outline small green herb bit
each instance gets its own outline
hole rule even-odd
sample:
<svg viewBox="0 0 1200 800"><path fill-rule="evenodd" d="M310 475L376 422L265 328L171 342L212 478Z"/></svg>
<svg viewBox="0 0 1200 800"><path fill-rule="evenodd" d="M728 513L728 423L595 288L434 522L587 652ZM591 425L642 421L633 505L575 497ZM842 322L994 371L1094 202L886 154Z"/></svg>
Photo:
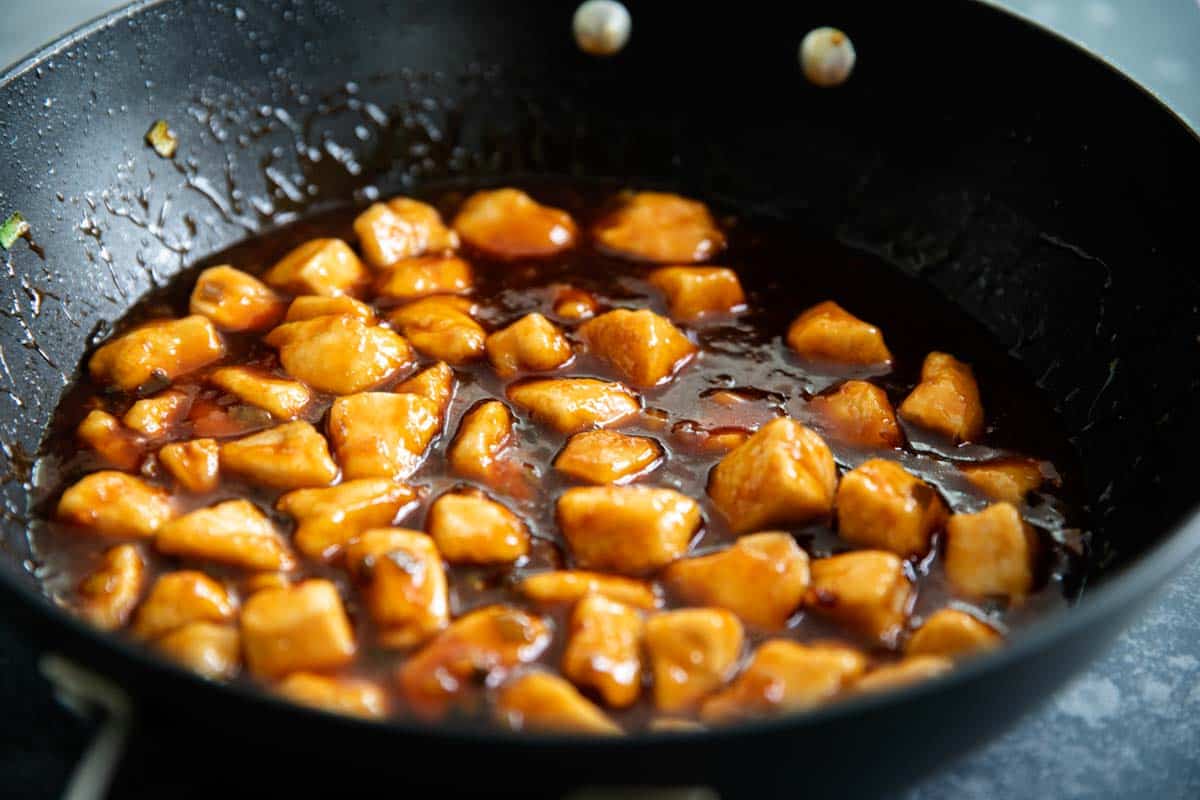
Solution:
<svg viewBox="0 0 1200 800"><path fill-rule="evenodd" d="M160 119L155 122L146 135L146 140L162 158L173 158L178 143L176 135L170 128L166 120Z"/></svg>
<svg viewBox="0 0 1200 800"><path fill-rule="evenodd" d="M29 223L24 218L20 212L14 212L8 217L0 227L0 247L6 250L10 249L15 243L17 239L26 235L30 229Z"/></svg>

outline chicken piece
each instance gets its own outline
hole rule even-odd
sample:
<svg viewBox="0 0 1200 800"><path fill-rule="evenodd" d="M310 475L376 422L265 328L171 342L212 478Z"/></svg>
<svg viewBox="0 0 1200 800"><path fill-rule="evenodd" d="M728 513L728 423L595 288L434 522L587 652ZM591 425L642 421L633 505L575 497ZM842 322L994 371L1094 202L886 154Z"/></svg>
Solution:
<svg viewBox="0 0 1200 800"><path fill-rule="evenodd" d="M864 447L881 448L898 448L903 442L903 435L896 419L895 412L884 390L866 381L851 380L843 383L835 392L813 398L808 407L819 419L822 430L835 439Z"/></svg>
<svg viewBox="0 0 1200 800"><path fill-rule="evenodd" d="M309 241L290 251L263 276L266 283L295 295L305 295L336 296L345 294L356 295L369 283L370 273L352 249L342 239L318 238Z"/></svg>
<svg viewBox="0 0 1200 800"><path fill-rule="evenodd" d="M438 362L403 381L394 388L394 392L416 394L434 402L439 410L439 416L444 423L446 413L455 392L455 378L453 369L444 362Z"/></svg>
<svg viewBox="0 0 1200 800"><path fill-rule="evenodd" d="M219 447L215 439L205 438L168 444L162 447L158 452L158 458L179 485L189 492L202 493L214 491L219 483Z"/></svg>
<svg viewBox="0 0 1200 800"><path fill-rule="evenodd" d="M507 407L499 401L491 400L475 406L463 417L456 435L447 452L447 458L450 468L460 476L487 483L493 477L498 461L513 439L513 418Z"/></svg>
<svg viewBox="0 0 1200 800"><path fill-rule="evenodd" d="M1038 550L1037 539L1031 527L1023 520L1014 505L999 501L976 514L953 514L947 524L944 560L945 573L953 589L967 596L980 597L1005 596L1016 603L1033 589L1034 566Z"/></svg>
<svg viewBox="0 0 1200 800"><path fill-rule="evenodd" d="M722 609L697 608L663 612L652 616L645 624L644 639L654 681L654 697L656 708L661 712L678 713L695 708L707 696L725 684L735 671L740 657L744 637L742 625L734 614Z"/></svg>
<svg viewBox="0 0 1200 800"><path fill-rule="evenodd" d="M261 678L275 678L296 671L312 670L317 671L337 669L353 660L356 652L356 642L336 587L332 582L321 579L310 579L291 587L258 591L246 601L240 619L245 657L251 671Z"/></svg>
<svg viewBox="0 0 1200 800"><path fill-rule="evenodd" d="M165 554L185 558L202 559L254 570L288 570L295 566L296 562L284 540L269 519L249 500L235 499L191 512L168 523L159 532L155 540L156 549Z"/></svg>
<svg viewBox="0 0 1200 800"><path fill-rule="evenodd" d="M280 361L289 374L320 391L341 395L369 390L391 378L413 361L412 349L407 341L390 329L368 324L358 317L347 315L328 315L298 322L285 323L271 331L264 341L279 350Z"/></svg>
<svg viewBox="0 0 1200 800"><path fill-rule="evenodd" d="M892 355L886 346L881 331L874 326L854 316L832 301L825 301L804 311L791 323L786 336L787 344L802 357L809 360L858 365L886 365L891 363Z"/></svg>
<svg viewBox="0 0 1200 800"><path fill-rule="evenodd" d="M93 625L104 630L115 630L124 626L137 604L145 581L145 563L136 546L129 544L112 547L104 553L100 564L78 585L79 613Z"/></svg>
<svg viewBox="0 0 1200 800"><path fill-rule="evenodd" d="M909 638L905 651L907 656L934 655L956 660L997 648L1003 643L1003 638L997 630L967 612L951 608L943 608L929 616L921 626Z"/></svg>
<svg viewBox="0 0 1200 800"><path fill-rule="evenodd" d="M600 305L596 298L589 292L572 287L564 287L555 295L554 314L566 320L577 321L591 318L599 311Z"/></svg>
<svg viewBox="0 0 1200 800"><path fill-rule="evenodd" d="M716 606L732 611L746 623L769 629L781 629L803 601L810 582L809 558L789 533L764 532L741 537L733 546L714 554L681 560L667 567L664 574L665 584L687 604Z"/></svg>
<svg viewBox="0 0 1200 800"><path fill-rule="evenodd" d="M468 245L495 258L510 259L531 258L552 256L573 246L577 237L576 224L565 211L539 204L522 191L510 188L476 192L464 202L453 222L453 227Z"/></svg>
<svg viewBox="0 0 1200 800"><path fill-rule="evenodd" d="M984 413L977 384L970 366L945 353L931 352L923 363L920 382L900 405L898 414L910 423L941 434L956 442L968 442L978 440L984 434Z"/></svg>
<svg viewBox="0 0 1200 800"><path fill-rule="evenodd" d="M226 367L214 371L208 376L211 383L250 405L264 409L277 419L284 420L296 419L312 399L309 391L302 383L273 377L262 371L244 367Z"/></svg>
<svg viewBox="0 0 1200 800"><path fill-rule="evenodd" d="M451 295L468 293L474 284L471 266L461 258L446 256L431 256L406 259L395 264L380 275L375 284L375 291L380 298L403 302L408 302L432 295Z"/></svg>
<svg viewBox="0 0 1200 800"><path fill-rule="evenodd" d="M751 430L734 426L725 426L709 427L692 420L682 420L671 426L671 436L679 449L702 454L727 454L746 442L752 434Z"/></svg>
<svg viewBox="0 0 1200 800"><path fill-rule="evenodd" d="M93 380L100 384L111 385L121 391L131 392L151 383L164 385L181 376L224 357L225 348L220 336L210 320L198 314L180 319L158 320L144 324L111 340L96 350L89 362L89 371Z"/></svg>
<svg viewBox="0 0 1200 800"><path fill-rule="evenodd" d="M485 351L486 331L470 316L469 309L474 305L467 300L448 296L432 296L411 303L392 313L389 318L390 323L408 338L414 348L424 355L455 365L463 364L482 357Z"/></svg>
<svg viewBox="0 0 1200 800"><path fill-rule="evenodd" d="M502 678L512 668L539 658L551 642L551 631L545 620L509 606L493 605L471 611L460 617L426 646L402 664L396 675L401 693L412 711L424 719L439 719L453 706L478 697L468 691Z"/></svg>
<svg viewBox="0 0 1200 800"><path fill-rule="evenodd" d="M564 434L614 426L626 421L638 413L640 406L638 399L621 384L586 378L564 378L527 381L508 387L507 396L515 404L529 411L535 419Z"/></svg>
<svg viewBox="0 0 1200 800"><path fill-rule="evenodd" d="M644 581L601 573L578 570L560 570L531 575L523 579L517 586L517 590L534 602L546 604L559 603L565 604L574 603L588 595L598 595L625 605L648 610L658 608L660 601L652 585Z"/></svg>
<svg viewBox="0 0 1200 800"><path fill-rule="evenodd" d="M513 562L529 553L530 537L524 522L509 509L476 490L468 490L443 494L430 507L426 527L447 562L481 564Z"/></svg>
<svg viewBox="0 0 1200 800"><path fill-rule="evenodd" d="M154 648L173 661L211 680L228 680L236 675L240 667L240 638L237 627L200 621L186 624L164 635L155 641Z"/></svg>
<svg viewBox="0 0 1200 800"><path fill-rule="evenodd" d="M359 300L345 295L330 297L315 295L306 295L295 298L290 304L284 322L298 322L333 315L346 315L360 318L366 325L374 325L377 320L374 308Z"/></svg>
<svg viewBox="0 0 1200 800"><path fill-rule="evenodd" d="M570 488L561 495L557 504L558 524L579 567L636 575L650 573L683 556L701 521L700 507L691 499L673 490L638 486L628 487L599 486Z"/></svg>
<svg viewBox="0 0 1200 800"><path fill-rule="evenodd" d="M948 517L948 508L934 488L911 474L896 462L881 459L871 459L844 475L836 492L835 501L839 534L848 542L858 547L886 550L906 558L921 556L928 552L933 533L943 527Z"/></svg>
<svg viewBox="0 0 1200 800"><path fill-rule="evenodd" d="M730 269L717 267L690 267L679 266L658 268L649 274L647 281L653 286L663 292L667 300L669 312L673 319L681 321L695 321L707 315L736 312L745 306L745 297L736 272Z"/></svg>
<svg viewBox="0 0 1200 800"><path fill-rule="evenodd" d="M254 483L284 490L330 485L338 476L339 471L329 452L325 438L308 422L299 421L289 423L236 440L221 443L219 447L220 469L236 473Z"/></svg>
<svg viewBox="0 0 1200 800"><path fill-rule="evenodd" d="M363 587L363 598L378 631L378 641L383 647L408 648L418 645L447 626L449 619L449 605L447 583L441 559L433 540L423 532L394 528L379 528L363 532L346 547L345 563L350 573Z"/></svg>
<svg viewBox="0 0 1200 800"><path fill-rule="evenodd" d="M406 478L418 469L430 443L440 430L441 422L437 406L433 401L415 394L378 392L369 392L339 397L330 408L328 427L338 460L342 464L343 474L348 479L377 477L395 480Z"/></svg>
<svg viewBox="0 0 1200 800"><path fill-rule="evenodd" d="M818 614L828 617L887 647L891 647L907 621L915 596L915 590L905 573L903 560L890 552L862 550L813 561L811 565L811 583L805 604Z"/></svg>
<svg viewBox="0 0 1200 800"><path fill-rule="evenodd" d="M1042 485L1045 480L1038 461L1026 459L1004 459L985 463L960 465L959 468L968 481L980 489L993 500L1008 502L1016 506L1022 504L1029 493Z"/></svg>
<svg viewBox="0 0 1200 800"><path fill-rule="evenodd" d="M573 435L555 459L554 466L560 471L578 481L597 484L624 484L652 470L662 462L663 450L653 438L627 435L605 430L583 432Z"/></svg>
<svg viewBox="0 0 1200 800"><path fill-rule="evenodd" d="M621 729L598 707L582 695L566 680L546 672L537 671L524 674L507 683L497 694L496 712L505 725L514 730L612 735L622 733Z"/></svg>
<svg viewBox="0 0 1200 800"><path fill-rule="evenodd" d="M428 204L405 197L395 197L384 203L374 203L355 218L353 226L365 259L375 267L387 267L401 260L423 255L428 252L436 253L455 249L460 245L457 234L445 226L438 211Z"/></svg>
<svg viewBox="0 0 1200 800"><path fill-rule="evenodd" d="M867 661L864 655L853 648L837 644L802 644L792 641L775 639L763 643L755 653L750 663L728 688L710 697L701 707L701 717L708 722L725 722L803 710L818 706L840 694L864 673Z"/></svg>
<svg viewBox="0 0 1200 800"><path fill-rule="evenodd" d="M667 380L697 353L697 348L685 335L668 320L647 309L636 310L615 309L584 323L577 329L589 351L612 366L622 379L641 387L652 387Z"/></svg>
<svg viewBox="0 0 1200 800"><path fill-rule="evenodd" d="M831 452L819 435L789 417L770 421L723 458L710 474L708 492L718 510L725 516L734 532L739 534L775 525L799 524L828 514L832 509L837 480L836 466Z"/></svg>
<svg viewBox="0 0 1200 800"><path fill-rule="evenodd" d="M145 600L137 610L131 630L134 636L144 640L150 640L194 622L225 623L232 621L236 612L236 606L223 585L199 571L186 570L166 573L158 577Z"/></svg>
<svg viewBox="0 0 1200 800"><path fill-rule="evenodd" d="M859 680L854 687L857 692L870 692L898 688L927 680L949 672L953 667L953 661L938 656L924 655L908 657L898 662L878 667Z"/></svg>
<svg viewBox="0 0 1200 800"><path fill-rule="evenodd" d="M361 679L333 677L305 672L297 672L289 675L277 684L276 688L280 695L294 702L333 713L370 718L381 718L387 715L389 706L386 694L382 688L373 682Z"/></svg>
<svg viewBox="0 0 1200 800"><path fill-rule="evenodd" d="M571 345L559 329L542 315L535 312L526 315L507 327L487 337L485 344L490 363L501 378L509 378L520 372L541 372L554 370L568 363L574 357Z"/></svg>
<svg viewBox="0 0 1200 800"><path fill-rule="evenodd" d="M142 448L136 436L130 431L124 428L119 420L112 415L99 409L92 409L80 423L76 431L76 436L84 445L93 450L109 464L121 470L132 471L136 470L142 459Z"/></svg>
<svg viewBox="0 0 1200 800"><path fill-rule="evenodd" d="M61 521L84 527L99 535L114 538L144 538L152 536L175 515L175 509L169 493L160 488L151 486L139 478L115 471L101 471L85 476L66 490L59 501L56 514Z"/></svg>
<svg viewBox="0 0 1200 800"><path fill-rule="evenodd" d="M278 323L284 312L285 303L271 288L253 276L227 265L223 265L204 270L198 278L190 298L189 313L203 315L223 330L235 332L267 329Z"/></svg>
<svg viewBox="0 0 1200 800"><path fill-rule="evenodd" d="M247 576L241 584L244 595L249 595L267 589L285 588L293 584L289 574L284 572L259 572Z"/></svg>
<svg viewBox="0 0 1200 800"><path fill-rule="evenodd" d="M639 695L642 677L641 641L643 633L643 620L638 610L593 593L585 597L576 605L571 615L569 635L562 659L562 673L577 685L593 689L610 707L623 708L632 705Z"/></svg>
<svg viewBox="0 0 1200 800"><path fill-rule="evenodd" d="M352 539L365 530L391 525L402 511L416 500L417 494L410 486L384 479L361 479L347 481L330 488L302 489L285 494L277 502L277 509L294 517L297 523L294 539L297 548L308 558L326 562L333 560Z"/></svg>
<svg viewBox="0 0 1200 800"><path fill-rule="evenodd" d="M725 247L725 238L705 205L674 194L655 192L627 193L618 208L595 224L592 234L602 249L632 259L662 263L689 263L707 260Z"/></svg>
<svg viewBox="0 0 1200 800"><path fill-rule="evenodd" d="M165 435L176 425L186 418L192 404L192 397L189 393L174 389L168 389L152 397L142 399L133 403L122 418L124 425L128 428L150 438L160 437Z"/></svg>

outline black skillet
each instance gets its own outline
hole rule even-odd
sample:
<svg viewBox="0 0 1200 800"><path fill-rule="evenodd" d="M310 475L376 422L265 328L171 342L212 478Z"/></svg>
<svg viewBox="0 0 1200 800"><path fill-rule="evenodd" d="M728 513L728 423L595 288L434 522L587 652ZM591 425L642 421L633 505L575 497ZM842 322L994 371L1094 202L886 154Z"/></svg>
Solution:
<svg viewBox="0 0 1200 800"><path fill-rule="evenodd" d="M455 789L530 795L585 784L709 784L730 796L864 794L901 786L1005 728L1099 653L1200 543L1192 458L1200 445L1195 393L1200 381L1200 286L1194 273L1200 146L1191 132L1152 97L1102 63L1023 21L976 2L740 4L710 10L701 4L631 3L635 34L623 53L606 61L579 53L569 33L573 4L455 2L137 2L80 29L0 77L0 158L5 213L19 208L30 221L36 248L21 241L11 252L0 305L0 436L4 459L4 612L39 644L120 683L165 753L186 754L197 733L215 734L179 779L236 788L284 774L356 792L381 775L390 790L425 782ZM245 689L210 685L79 624L40 595L24 536L32 461L49 417L89 344L146 291L210 252L300 214L400 191L450 177L497 178L523 173L636 178L761 214L796 220L884 258L946 293L1001 341L1057 407L1083 462L1096 545L1081 604L1036 624L1004 650L927 685L788 718L694 736L655 735L601 742L360 722L296 708ZM795 51L804 31L834 23L853 36L860 62L850 82L837 90L817 90L801 78ZM182 140L173 162L160 159L142 143L151 120L168 119ZM327 139L351 146L353 167L326 148L319 162L305 154ZM798 280L811 265L787 264Z"/></svg>

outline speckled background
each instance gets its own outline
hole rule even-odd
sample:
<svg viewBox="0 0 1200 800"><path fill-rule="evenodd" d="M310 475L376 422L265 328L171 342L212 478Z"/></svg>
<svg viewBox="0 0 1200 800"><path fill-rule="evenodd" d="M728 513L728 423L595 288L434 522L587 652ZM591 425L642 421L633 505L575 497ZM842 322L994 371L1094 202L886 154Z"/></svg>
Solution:
<svg viewBox="0 0 1200 800"><path fill-rule="evenodd" d="M1171 583L1143 619L1118 641L1112 652L1040 710L1003 737L917 787L897 792L896 799L1019 800L1030 798L1200 798L1200 565L1194 562ZM1010 0L1002 3L1101 54L1152 89L1190 123L1200 127L1200 2L1194 0ZM60 794L70 771L93 731L91 723L78 719L55 702L48 685L37 674L34 655L0 624L0 795L7 797L52 797ZM6 23L0 26L0 63L10 63L61 32L103 12L113 4L94 0L0 0ZM167 787L144 786L138 796L159 797Z"/></svg>

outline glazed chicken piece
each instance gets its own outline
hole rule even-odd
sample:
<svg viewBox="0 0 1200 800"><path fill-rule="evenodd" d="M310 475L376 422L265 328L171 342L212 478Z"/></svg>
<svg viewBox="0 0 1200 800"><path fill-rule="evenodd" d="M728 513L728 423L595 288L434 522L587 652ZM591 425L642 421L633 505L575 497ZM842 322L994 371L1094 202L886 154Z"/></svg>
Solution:
<svg viewBox="0 0 1200 800"><path fill-rule="evenodd" d="M707 260L724 248L725 238L704 204L673 194L657 192L638 192L625 195L620 206L593 226L592 234L602 249L627 258L644 261L685 264Z"/></svg>
<svg viewBox="0 0 1200 800"><path fill-rule="evenodd" d="M312 399L309 391L302 383L273 377L263 371L242 367L225 367L214 371L208 378L211 383L250 405L264 409L277 419L290 420L297 418Z"/></svg>
<svg viewBox="0 0 1200 800"><path fill-rule="evenodd" d="M577 330L590 352L610 365L622 379L638 387L651 387L666 381L697 353L697 348L685 335L668 320L647 309L632 311L617 308L584 323Z"/></svg>
<svg viewBox="0 0 1200 800"><path fill-rule="evenodd" d="M884 390L868 382L854 380L843 383L835 392L813 398L808 407L818 416L820 428L832 438L864 447L881 448L896 448L903 444L903 435L896 419L895 412Z"/></svg>
<svg viewBox="0 0 1200 800"><path fill-rule="evenodd" d="M852 315L832 301L826 301L806 310L791 323L786 338L788 345L806 360L857 365L889 365L893 356L886 346L881 331L874 326Z"/></svg>
<svg viewBox="0 0 1200 800"><path fill-rule="evenodd" d="M111 385L121 391L131 392L149 384L164 385L179 377L209 364L224 356L225 348L220 336L210 320L200 315L193 315L180 319L158 320L144 324L107 342L94 353L89 363L90 375L97 383Z"/></svg>
<svg viewBox="0 0 1200 800"><path fill-rule="evenodd" d="M199 621L186 624L177 629L165 634L154 642L155 649L173 661L211 680L229 680L240 670L241 656L241 643L238 629L232 625Z"/></svg>
<svg viewBox="0 0 1200 800"><path fill-rule="evenodd" d="M432 401L438 406L440 419L444 422L446 412L455 393L455 378L453 369L444 362L438 362L403 381L394 388L394 392L416 394Z"/></svg>
<svg viewBox="0 0 1200 800"><path fill-rule="evenodd" d="M438 211L430 205L405 197L395 197L386 202L374 203L355 218L353 226L365 259L376 268L387 267L401 260L421 256L426 253L438 253L458 248L459 242L457 234L445 226Z"/></svg>
<svg viewBox="0 0 1200 800"><path fill-rule="evenodd" d="M725 684L734 673L741 654L744 636L742 626L735 615L723 609L697 608L662 612L651 617L645 624L645 647L653 675L655 705L660 712L677 713L694 709L706 697Z"/></svg>
<svg viewBox="0 0 1200 800"><path fill-rule="evenodd" d="M424 719L439 719L454 705L461 705L479 698L472 690L501 678L514 667L536 660L551 642L551 630L543 619L509 606L493 605L472 611L460 617L421 650L402 664L397 672L397 683L409 709Z"/></svg>
<svg viewBox="0 0 1200 800"><path fill-rule="evenodd" d="M523 674L504 685L498 693L496 703L496 713L506 726L514 730L520 730L614 735L622 733L621 729L594 704L583 696L566 680L546 672L537 671Z"/></svg>
<svg viewBox="0 0 1200 800"><path fill-rule="evenodd" d="M639 610L594 593L580 600L571 614L568 638L561 665L562 673L577 685L593 690L611 707L622 708L632 705L639 695L642 678L641 642L643 631L643 621Z"/></svg>
<svg viewBox="0 0 1200 800"><path fill-rule="evenodd" d="M511 386L507 389L508 398L517 405L529 411L536 420L564 434L574 433L590 429L615 426L632 418L640 409L639 401L630 391L620 384L588 378L564 378L528 381Z"/></svg>
<svg viewBox="0 0 1200 800"><path fill-rule="evenodd" d="M322 296L357 295L370 282L370 273L355 253L343 240L329 238L321 238L311 240L290 251L265 274L264 279L267 284L295 295L318 295Z"/></svg>
<svg viewBox="0 0 1200 800"><path fill-rule="evenodd" d="M581 568L610 571L632 575L643 575L659 569L684 555L701 521L699 506L691 499L673 490L635 486L629 487L598 486L570 488L561 495L557 504L558 524L576 562Z"/></svg>
<svg viewBox="0 0 1200 800"><path fill-rule="evenodd" d="M308 672L297 672L289 675L277 684L276 688L280 695L294 702L334 713L370 718L380 718L386 716L389 706L386 693L377 683L361 679L332 677Z"/></svg>
<svg viewBox="0 0 1200 800"><path fill-rule="evenodd" d="M441 429L440 412L435 402L415 394L378 392L368 392L337 398L330 409L328 429L345 478L383 478L398 480L406 478L419 468L429 444Z"/></svg>
<svg viewBox="0 0 1200 800"><path fill-rule="evenodd" d="M803 644L792 641L775 639L761 644L747 667L728 687L709 698L701 707L701 717L708 722L725 722L805 710L829 701L841 693L864 673L867 661L862 653L852 648L838 644Z"/></svg>
<svg viewBox="0 0 1200 800"><path fill-rule="evenodd" d="M555 297L553 312L556 316L571 321L578 321L591 318L599 311L600 305L597 299L588 291L568 286L560 288Z"/></svg>
<svg viewBox="0 0 1200 800"><path fill-rule="evenodd" d="M692 322L709 315L734 313L745 306L745 296L736 273L730 269L718 267L693 267L677 266L659 268L649 274L647 281L665 295L671 317L677 321Z"/></svg>
<svg viewBox="0 0 1200 800"><path fill-rule="evenodd" d="M155 540L156 549L165 554L184 558L201 559L254 570L288 570L297 564L283 538L268 518L250 501L243 499L234 499L191 512L168 523L160 530Z"/></svg>
<svg viewBox="0 0 1200 800"><path fill-rule="evenodd" d="M341 395L368 390L393 377L413 361L412 349L404 338L389 329L376 325L369 325L356 315L330 315L302 321L285 323L271 331L264 340L268 345L278 348L280 361L290 375L320 391Z"/></svg>
<svg viewBox="0 0 1200 800"><path fill-rule="evenodd" d="M443 494L430 507L426 526L438 549L447 562L476 564L509 563L527 555L530 545L529 532L520 518L506 507L475 489Z"/></svg>
<svg viewBox="0 0 1200 800"><path fill-rule="evenodd" d="M980 489L993 500L1008 502L1016 506L1022 504L1029 492L1039 488L1045 481L1039 463L1030 459L1004 459L978 464L963 464L958 467L968 481Z"/></svg>
<svg viewBox="0 0 1200 800"><path fill-rule="evenodd" d="M482 357L485 351L486 331L470 316L475 304L464 298L438 295L419 300L404 306L390 315L389 322L408 338L414 348L424 355L454 365L461 365Z"/></svg>
<svg viewBox="0 0 1200 800"><path fill-rule="evenodd" d="M142 538L151 537L176 515L171 496L161 488L151 486L139 478L116 471L101 471L87 475L65 491L58 503L56 515L62 521L83 527L98 535L113 538Z"/></svg>
<svg viewBox="0 0 1200 800"><path fill-rule="evenodd" d="M1016 508L1011 503L999 502L975 514L953 514L947 524L944 561L946 574L953 588L964 595L977 598L1002 596L1016 603L1032 590L1034 581L1034 565L1039 545L1032 528L1024 522Z"/></svg>
<svg viewBox="0 0 1200 800"><path fill-rule="evenodd" d="M461 258L445 256L428 256L402 260L390 267L380 275L375 284L375 291L379 298L391 301L408 302L432 295L451 295L468 293L474 284L471 266Z"/></svg>
<svg viewBox="0 0 1200 800"><path fill-rule="evenodd" d="M248 575L241 581L241 587L245 597L262 590L284 588L292 585L291 574L283 572L261 572Z"/></svg>
<svg viewBox="0 0 1200 800"><path fill-rule="evenodd" d="M576 226L569 214L561 210L540 204L523 192L515 189L506 188L475 193L465 201L453 222L453 227L468 245L494 258L507 259L534 258L552 256L573 246L577 237Z"/></svg>
<svg viewBox="0 0 1200 800"><path fill-rule="evenodd" d="M166 435L172 428L186 418L192 402L192 397L189 393L174 389L168 389L153 396L134 402L122 418L124 426L150 439Z"/></svg>
<svg viewBox="0 0 1200 800"><path fill-rule="evenodd" d="M934 352L927 355L923 364L920 382L898 408L900 416L910 423L941 434L955 442L966 442L978 440L984 434L984 413L977 384L970 366L945 353Z"/></svg>
<svg viewBox="0 0 1200 800"><path fill-rule="evenodd" d="M598 430L574 434L555 459L554 466L560 471L577 481L596 484L619 484L626 483L650 471L662 461L662 449L655 440L647 437L626 435L611 431Z"/></svg>
<svg viewBox="0 0 1200 800"><path fill-rule="evenodd" d="M219 329L234 332L262 330L276 325L284 313L285 303L271 288L253 276L227 265L223 265L204 270L197 280L190 298L189 313L207 316Z"/></svg>
<svg viewBox="0 0 1200 800"><path fill-rule="evenodd" d="M968 613L957 609L944 608L929 616L921 626L910 636L904 652L910 656L928 655L939 656L955 660L997 648L1003 643L1003 637L996 629Z"/></svg>
<svg viewBox="0 0 1200 800"><path fill-rule="evenodd" d="M845 540L858 547L886 550L906 558L920 556L928 552L933 533L943 527L949 515L948 509L934 488L911 474L896 462L880 459L871 459L843 476L835 497L839 533Z"/></svg>
<svg viewBox="0 0 1200 800"><path fill-rule="evenodd" d="M559 603L566 604L574 603L589 595L600 596L625 605L647 610L655 609L660 603L652 585L644 581L602 573L579 570L560 570L531 575L525 578L517 585L517 590L530 600L547 604Z"/></svg>
<svg viewBox="0 0 1200 800"><path fill-rule="evenodd" d="M333 670L350 662L356 654L355 639L337 590L333 583L322 579L311 579L291 587L262 590L252 595L246 602L240 617L244 653L248 666L255 675L265 678L275 678L292 672Z"/></svg>
<svg viewBox="0 0 1200 800"><path fill-rule="evenodd" d="M903 560L891 553L871 550L863 550L815 560L811 564L811 583L806 602L808 608L856 631L868 639L887 647L892 646L908 620L915 594L914 588L905 573Z"/></svg>
<svg viewBox="0 0 1200 800"><path fill-rule="evenodd" d="M475 406L463 418L458 431L446 455L450 467L457 475L486 483L491 482L500 466L498 462L513 440L513 418L506 406L499 401L491 400Z"/></svg>
<svg viewBox="0 0 1200 800"><path fill-rule="evenodd" d="M859 680L854 687L857 692L869 692L893 689L927 680L949 672L953 667L953 663L947 659L930 655L908 657L895 663L877 667Z"/></svg>
<svg viewBox="0 0 1200 800"><path fill-rule="evenodd" d="M424 533L397 528L381 528L365 531L346 547L345 563L352 577L362 586L365 603L378 631L377 639L382 646L392 648L409 648L420 644L447 626L449 619L449 604L446 578L441 559L433 540Z"/></svg>
<svg viewBox="0 0 1200 800"><path fill-rule="evenodd" d="M104 630L115 630L124 626L137 604L145 582L145 563L136 546L125 544L111 548L105 552L99 565L78 586L79 601L78 610L81 615L95 626Z"/></svg>
<svg viewBox="0 0 1200 800"><path fill-rule="evenodd" d="M145 640L154 639L191 623L200 622L222 624L232 622L236 613L236 606L223 585L201 572L187 570L166 573L158 577L145 600L137 610L131 630L134 636Z"/></svg>
<svg viewBox="0 0 1200 800"><path fill-rule="evenodd" d="M803 602L810 580L809 559L790 534L779 532L763 532L742 537L729 548L714 554L680 560L667 567L663 575L665 584L687 604L720 607L732 611L746 623L769 629L780 629Z"/></svg>
<svg viewBox="0 0 1200 800"><path fill-rule="evenodd" d="M110 465L119 469L129 471L136 470L142 459L142 446L132 431L126 429L116 417L100 409L93 409L80 423L76 430L76 435L82 444L93 450Z"/></svg>
<svg viewBox="0 0 1200 800"><path fill-rule="evenodd" d="M361 479L347 481L333 487L295 490L284 495L277 500L277 509L295 518L297 523L294 539L297 549L309 559L326 562L333 560L354 537L369 529L390 525L418 496L408 485L384 479Z"/></svg>
<svg viewBox="0 0 1200 800"><path fill-rule="evenodd" d="M216 489L219 482L219 447L215 439L205 438L164 445L158 452L157 458L179 485L187 491L195 493L207 493Z"/></svg>
<svg viewBox="0 0 1200 800"><path fill-rule="evenodd" d="M570 344L560 330L542 315L536 312L528 314L507 327L487 337L485 344L490 363L501 378L509 378L520 372L543 372L553 370L565 365L573 358L573 352Z"/></svg>
<svg viewBox="0 0 1200 800"><path fill-rule="evenodd" d="M799 524L828 514L832 508L837 479L836 469L832 454L820 436L791 418L772 420L722 459L709 476L708 494L737 534L776 525Z"/></svg>
<svg viewBox="0 0 1200 800"><path fill-rule="evenodd" d="M325 486L337 479L339 471L329 452L325 438L308 422L298 421L289 423L236 440L221 443L219 447L220 467L258 484L284 490Z"/></svg>
<svg viewBox="0 0 1200 800"><path fill-rule="evenodd" d="M286 322L298 322L333 315L346 315L360 318L366 325L374 325L377 320L375 312L372 307L361 301L346 295L342 295L330 297L317 295L306 295L295 298L290 304L285 318Z"/></svg>

